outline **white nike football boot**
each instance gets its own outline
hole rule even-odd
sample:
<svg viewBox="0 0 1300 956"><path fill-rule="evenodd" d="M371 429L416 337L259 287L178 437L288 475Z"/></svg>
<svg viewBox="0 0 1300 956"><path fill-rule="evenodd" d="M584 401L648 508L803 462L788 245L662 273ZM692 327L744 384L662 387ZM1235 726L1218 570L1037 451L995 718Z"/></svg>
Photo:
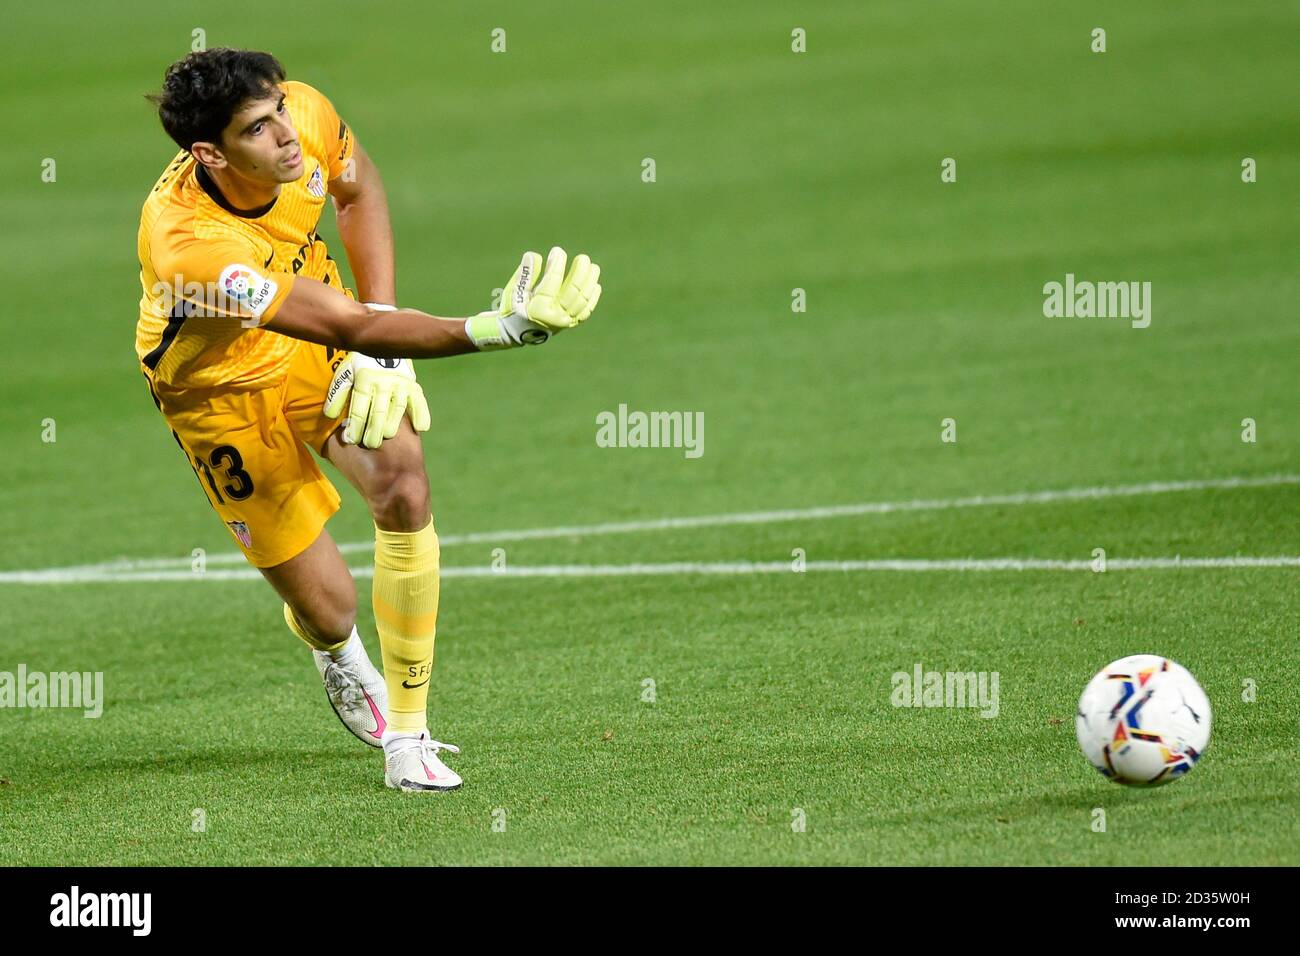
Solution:
<svg viewBox="0 0 1300 956"><path fill-rule="evenodd" d="M330 704L344 726L361 741L375 748L382 748L382 738L387 726L385 715L388 707L388 695L384 678L371 663L362 648L360 658L347 665L333 660L328 653L317 650L312 651L318 671L323 680Z"/></svg>
<svg viewBox="0 0 1300 956"><path fill-rule="evenodd" d="M443 763L437 756L440 749L459 754L458 746L432 740L427 730L417 734L389 734L383 745L386 757L385 780L387 787L411 792L436 792L454 790L462 786L462 778Z"/></svg>

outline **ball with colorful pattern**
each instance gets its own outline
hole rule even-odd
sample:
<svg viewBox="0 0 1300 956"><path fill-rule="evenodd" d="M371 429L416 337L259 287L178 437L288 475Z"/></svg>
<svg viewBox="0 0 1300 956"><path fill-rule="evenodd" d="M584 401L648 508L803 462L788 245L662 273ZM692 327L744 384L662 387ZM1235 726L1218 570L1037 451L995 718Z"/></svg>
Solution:
<svg viewBox="0 0 1300 956"><path fill-rule="evenodd" d="M1091 764L1106 778L1120 784L1139 786L1159 786L1182 778L1198 763L1208 744L1211 725L1211 709L1207 696L1190 672L1172 660L1154 655L1133 655L1113 662L1097 673L1082 692L1076 716L1076 732L1080 747Z"/></svg>

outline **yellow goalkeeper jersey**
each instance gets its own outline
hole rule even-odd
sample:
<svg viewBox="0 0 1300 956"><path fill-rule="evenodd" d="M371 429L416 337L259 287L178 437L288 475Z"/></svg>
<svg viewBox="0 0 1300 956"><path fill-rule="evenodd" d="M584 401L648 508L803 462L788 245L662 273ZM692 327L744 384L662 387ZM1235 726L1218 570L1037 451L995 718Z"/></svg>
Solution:
<svg viewBox="0 0 1300 956"><path fill-rule="evenodd" d="M188 151L181 151L165 169L144 203L137 240L142 292L136 334L136 352L144 370L154 385L179 389L215 387L262 388L284 380L297 341L257 326L273 317L299 274L342 288L338 270L316 230L327 198L329 182L344 175L353 154L353 137L324 94L301 82L282 82L287 109L297 131L303 158L303 174L297 181L283 184L279 195L266 206L251 210L233 209Z"/></svg>

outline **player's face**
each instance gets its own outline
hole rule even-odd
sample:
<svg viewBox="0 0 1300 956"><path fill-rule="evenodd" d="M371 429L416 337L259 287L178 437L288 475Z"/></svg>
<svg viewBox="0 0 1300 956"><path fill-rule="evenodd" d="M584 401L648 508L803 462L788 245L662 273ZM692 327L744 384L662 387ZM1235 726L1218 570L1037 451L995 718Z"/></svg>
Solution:
<svg viewBox="0 0 1300 956"><path fill-rule="evenodd" d="M248 101L235 114L222 136L222 152L231 168L246 178L264 182L285 183L297 180L302 175L303 159L297 133L286 106L284 94L278 88L274 88L268 97Z"/></svg>

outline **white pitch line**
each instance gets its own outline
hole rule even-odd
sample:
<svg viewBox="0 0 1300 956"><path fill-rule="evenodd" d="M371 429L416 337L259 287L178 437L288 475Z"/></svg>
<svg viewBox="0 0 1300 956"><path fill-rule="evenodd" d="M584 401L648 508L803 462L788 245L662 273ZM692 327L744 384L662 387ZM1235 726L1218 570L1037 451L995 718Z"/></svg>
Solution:
<svg viewBox="0 0 1300 956"><path fill-rule="evenodd" d="M815 520L888 513L1053 503L1194 491L1269 487L1300 484L1300 474L1278 474L1269 476L1158 482L1112 486L1086 487L941 499L913 499L755 512L745 512L580 525L439 535L441 547L480 543L498 544L528 540L584 537L654 531ZM182 572L179 578L156 578L162 581L192 577L190 556L170 558L132 559L37 570L0 572L0 583L34 583L51 574L88 575L75 580L103 580L105 575L116 577L122 574L176 569ZM243 566L246 560L240 552L221 552L205 556L207 566ZM339 549L344 554L372 552L374 541L340 543Z"/></svg>
<svg viewBox="0 0 1300 956"><path fill-rule="evenodd" d="M925 511L994 506L1010 506L1205 490L1266 487L1300 484L1300 474L1279 474L1269 476L1145 483L1128 485L1089 487L940 499L913 499L754 512L745 512L557 527L470 533L440 537L443 546L589 536L747 524L761 524L914 511ZM342 544L339 549L345 553L373 550L373 541ZM232 556L242 561L242 555L234 552Z"/></svg>
<svg viewBox="0 0 1300 956"><path fill-rule="evenodd" d="M629 576L794 574L790 560L767 562L706 562L638 563L622 565L557 565L515 566L498 570L488 566L442 567L441 578L625 577ZM985 558L947 559L899 559L806 561L805 572L955 572L1042 571L1093 572L1093 561L1085 559ZM191 581L239 581L260 579L260 573L252 568L201 571L151 570L115 573L69 569L9 573L8 582L31 584L176 582ZM1300 568L1300 556L1270 556L1110 558L1106 563L1106 571L1169 569L1267 568ZM373 577L373 566L349 568L354 578Z"/></svg>

